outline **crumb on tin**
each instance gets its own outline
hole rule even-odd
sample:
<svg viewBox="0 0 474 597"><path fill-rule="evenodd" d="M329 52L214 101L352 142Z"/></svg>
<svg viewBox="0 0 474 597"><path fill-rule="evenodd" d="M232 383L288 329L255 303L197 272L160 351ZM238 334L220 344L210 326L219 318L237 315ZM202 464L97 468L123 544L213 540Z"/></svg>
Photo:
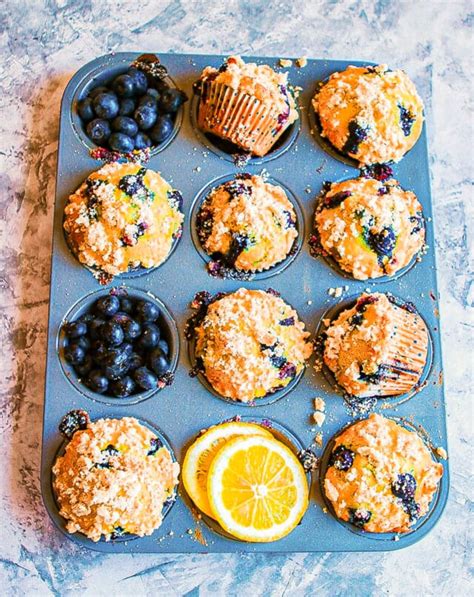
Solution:
<svg viewBox="0 0 474 597"><path fill-rule="evenodd" d="M313 413L313 419L316 424L320 427L322 426L325 420L326 416L324 413L317 411Z"/></svg>
<svg viewBox="0 0 474 597"><path fill-rule="evenodd" d="M446 460L448 459L448 455L445 449L441 446L438 446L435 451L438 456L443 459Z"/></svg>
<svg viewBox="0 0 474 597"><path fill-rule="evenodd" d="M296 59L295 62L296 66L299 68L305 68L308 62L306 55L301 57Z"/></svg>
<svg viewBox="0 0 474 597"><path fill-rule="evenodd" d="M282 68L287 68L292 66L292 61L293 60L280 58L279 61L279 66L284 67Z"/></svg>
<svg viewBox="0 0 474 597"><path fill-rule="evenodd" d="M326 403L325 402L321 397L317 397L315 398L314 399L314 409L318 411L324 412L325 410Z"/></svg>

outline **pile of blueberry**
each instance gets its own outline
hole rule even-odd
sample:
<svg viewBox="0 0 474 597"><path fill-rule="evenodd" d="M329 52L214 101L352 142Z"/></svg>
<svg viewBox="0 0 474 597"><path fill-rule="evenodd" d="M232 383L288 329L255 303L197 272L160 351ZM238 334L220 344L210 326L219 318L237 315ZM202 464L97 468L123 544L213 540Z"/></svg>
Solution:
<svg viewBox="0 0 474 597"><path fill-rule="evenodd" d="M88 312L82 315L77 320L64 324L65 342L64 357L73 367L78 376L80 382L95 392L121 398L169 385L174 377L170 371L169 348L167 341L161 337L161 332L158 322L160 310L153 302L137 299L127 296L117 296L109 294L97 300Z"/></svg>
<svg viewBox="0 0 474 597"><path fill-rule="evenodd" d="M172 133L176 114L181 105L187 100L186 94L180 90L169 87L164 77L158 79L149 77L140 69L131 67L124 73L116 77L110 84L92 89L87 96L78 103L78 113L84 125L87 136L97 145L117 152L128 153L134 150L142 150L163 143Z"/></svg>

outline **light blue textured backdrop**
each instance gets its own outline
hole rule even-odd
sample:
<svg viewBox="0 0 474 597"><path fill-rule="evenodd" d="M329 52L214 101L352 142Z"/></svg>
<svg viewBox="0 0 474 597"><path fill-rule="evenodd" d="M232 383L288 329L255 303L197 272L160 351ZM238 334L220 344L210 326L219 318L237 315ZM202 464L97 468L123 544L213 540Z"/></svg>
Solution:
<svg viewBox="0 0 474 597"><path fill-rule="evenodd" d="M323 596L414 595L468 595L471 564L467 520L472 508L469 480L472 469L472 338L474 295L472 246L472 196L468 198L472 165L472 120L468 113L472 94L472 2L321 1L227 0L109 2L89 0L5 1L2 10L0 36L1 167L0 226L0 343L2 464L0 585L5 595L314 595ZM365 59L404 68L415 81L426 102L435 210L452 482L450 501L441 522L427 538L410 548L389 554L341 554L257 556L107 556L80 550L52 528L41 501L38 481L51 237L59 105L67 80L82 64L108 51L231 53Z"/></svg>

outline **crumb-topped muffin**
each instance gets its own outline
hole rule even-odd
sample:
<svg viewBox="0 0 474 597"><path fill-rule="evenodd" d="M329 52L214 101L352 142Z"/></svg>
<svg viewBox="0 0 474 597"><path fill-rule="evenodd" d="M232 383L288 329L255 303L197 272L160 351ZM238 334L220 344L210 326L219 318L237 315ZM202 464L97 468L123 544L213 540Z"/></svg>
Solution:
<svg viewBox="0 0 474 597"><path fill-rule="evenodd" d="M203 130L214 134L235 144L245 151L261 156L266 154L285 130L299 118L293 91L289 87L287 73L277 72L267 65L258 65L254 63L245 63L240 56L230 56L219 69L206 66L195 86L196 93L200 95L198 114L198 126Z"/></svg>
<svg viewBox="0 0 474 597"><path fill-rule="evenodd" d="M161 525L163 505L173 494L178 481L179 465L173 460L169 451L152 431L130 416L119 419L100 419L74 432L70 441L66 446L64 455L58 457L53 467L53 487L60 510L59 514L67 520L66 528L69 533L81 532L94 542L99 541L103 537L108 540L126 533L142 536L149 535Z"/></svg>
<svg viewBox="0 0 474 597"><path fill-rule="evenodd" d="M282 187L268 183L262 176L241 174L213 189L203 202L197 218L198 234L203 248L213 258L216 263L238 271L253 272L266 270L283 260L291 253L297 235L295 210Z"/></svg>
<svg viewBox="0 0 474 597"><path fill-rule="evenodd" d="M333 73L318 91L313 99L313 106L320 123L322 136L327 138L336 149L363 164L385 163L391 161L397 162L412 148L420 136L424 119L422 102L413 83L402 70L391 70L385 65L361 67L349 66L345 71Z"/></svg>
<svg viewBox="0 0 474 597"><path fill-rule="evenodd" d="M337 437L329 460L324 482L325 493L332 505L337 517L369 532L380 533L392 532L405 533L423 516L427 513L443 473L443 466L433 460L431 453L417 433L408 430L393 421L373 413L369 418L351 425Z"/></svg>
<svg viewBox="0 0 474 597"><path fill-rule="evenodd" d="M293 378L301 372L312 351L312 344L307 341L309 334L304 328L304 323L299 320L297 312L272 291L252 290L242 288L233 293L207 300L202 311L199 323L194 327L196 360L208 381L221 396L244 402L248 402L265 396L287 386Z"/></svg>
<svg viewBox="0 0 474 597"><path fill-rule="evenodd" d="M183 218L180 208L181 194L170 186L158 173L134 163L111 163L92 173L69 199L65 209L64 227L70 247L81 263L111 276L117 275L138 267L149 268L158 266L167 258L175 238L180 235Z"/></svg>
<svg viewBox="0 0 474 597"><path fill-rule="evenodd" d="M360 280L394 274L409 264L412 260L424 247L425 233L422 208L414 193L402 189L396 180L392 179L381 182L372 178L362 177L326 185L316 208L315 219L315 229L316 239L321 251L333 257L341 268Z"/></svg>
<svg viewBox="0 0 474 597"><path fill-rule="evenodd" d="M324 334L324 344L323 359L328 368L333 372L337 382L349 395L360 397L377 396L391 396L403 394L413 389L419 382L427 360L428 332L424 322L411 304L399 306L391 296L381 293L368 294L364 293L357 300L354 307L344 310L333 322L325 321L329 326Z"/></svg>

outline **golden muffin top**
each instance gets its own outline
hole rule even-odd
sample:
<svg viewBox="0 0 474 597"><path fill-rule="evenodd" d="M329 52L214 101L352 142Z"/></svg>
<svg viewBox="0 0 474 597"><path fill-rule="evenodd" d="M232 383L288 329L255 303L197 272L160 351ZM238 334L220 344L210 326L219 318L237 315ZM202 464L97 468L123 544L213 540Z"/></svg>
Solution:
<svg viewBox="0 0 474 597"><path fill-rule="evenodd" d="M393 303L386 294L380 293L367 294L363 293L357 300L353 308L344 310L334 321L324 321L329 326L325 332L323 360L333 373L338 383L349 395L362 397L369 396L387 396L403 394L411 389L418 383L426 362L428 342L428 333L423 320L417 313L400 307Z"/></svg>
<svg viewBox="0 0 474 597"><path fill-rule="evenodd" d="M333 507L338 518L347 521L368 532L381 533L390 532L403 533L409 531L419 518L427 513L443 473L443 466L433 460L431 453L418 434L378 414L373 414L368 418L351 425L337 437L329 461L324 482L325 492Z"/></svg>
<svg viewBox="0 0 474 597"><path fill-rule="evenodd" d="M162 510L165 502L173 493L178 479L179 465L173 461L169 452L152 431L130 416L119 419L100 419L75 432L65 449L64 455L58 457L53 467L53 485L61 516L67 520L66 528L70 533L81 532L93 541L99 541L102 536L107 540L115 536L127 533L143 536L151 534L162 523Z"/></svg>
<svg viewBox="0 0 474 597"><path fill-rule="evenodd" d="M259 65L255 63L247 63L239 56L229 56L219 69L209 66L204 69L200 78L202 82L214 82L222 84L252 96L264 103L275 107L277 111L288 116L285 122L291 123L299 118L293 93L289 89L288 76L287 72L277 72L268 65Z"/></svg>
<svg viewBox="0 0 474 597"><path fill-rule="evenodd" d="M316 209L315 220L315 228L318 242L323 253L329 254L337 261L341 268L360 280L394 274L407 265L424 248L425 232L421 205L414 193L402 189L397 181L392 179L383 182L370 178L362 177L332 184L324 190Z"/></svg>
<svg viewBox="0 0 474 597"><path fill-rule="evenodd" d="M104 166L91 174L69 199L65 209L64 227L71 248L81 262L87 266L114 276L136 267L150 268L160 265L169 254L174 239L180 234L183 215L180 211L181 194L170 186L158 173L134 163L112 163Z"/></svg>
<svg viewBox="0 0 474 597"><path fill-rule="evenodd" d="M363 164L385 163L391 161L399 161L408 150L412 148L420 136L424 119L422 102L413 83L402 70L391 71L386 65L362 67L349 66L345 71L333 73L313 98L313 107L320 120L321 134L328 139L335 148Z"/></svg>
<svg viewBox="0 0 474 597"><path fill-rule="evenodd" d="M213 189L203 203L198 216L198 233L204 250L218 261L229 267L248 272L253 272L265 270L285 259L291 251L297 235L295 211L284 190L280 187L266 182L261 176L237 175L234 180L229 181Z"/></svg>
<svg viewBox="0 0 474 597"><path fill-rule="evenodd" d="M307 340L310 334L304 330L304 323L299 321L297 312L279 297L269 291L241 289L216 300L208 305L206 314L195 330L196 343L195 352L197 360L202 363L203 372L214 389L222 396L246 402L262 397L288 385L293 378L301 372L312 351L312 345Z"/></svg>

